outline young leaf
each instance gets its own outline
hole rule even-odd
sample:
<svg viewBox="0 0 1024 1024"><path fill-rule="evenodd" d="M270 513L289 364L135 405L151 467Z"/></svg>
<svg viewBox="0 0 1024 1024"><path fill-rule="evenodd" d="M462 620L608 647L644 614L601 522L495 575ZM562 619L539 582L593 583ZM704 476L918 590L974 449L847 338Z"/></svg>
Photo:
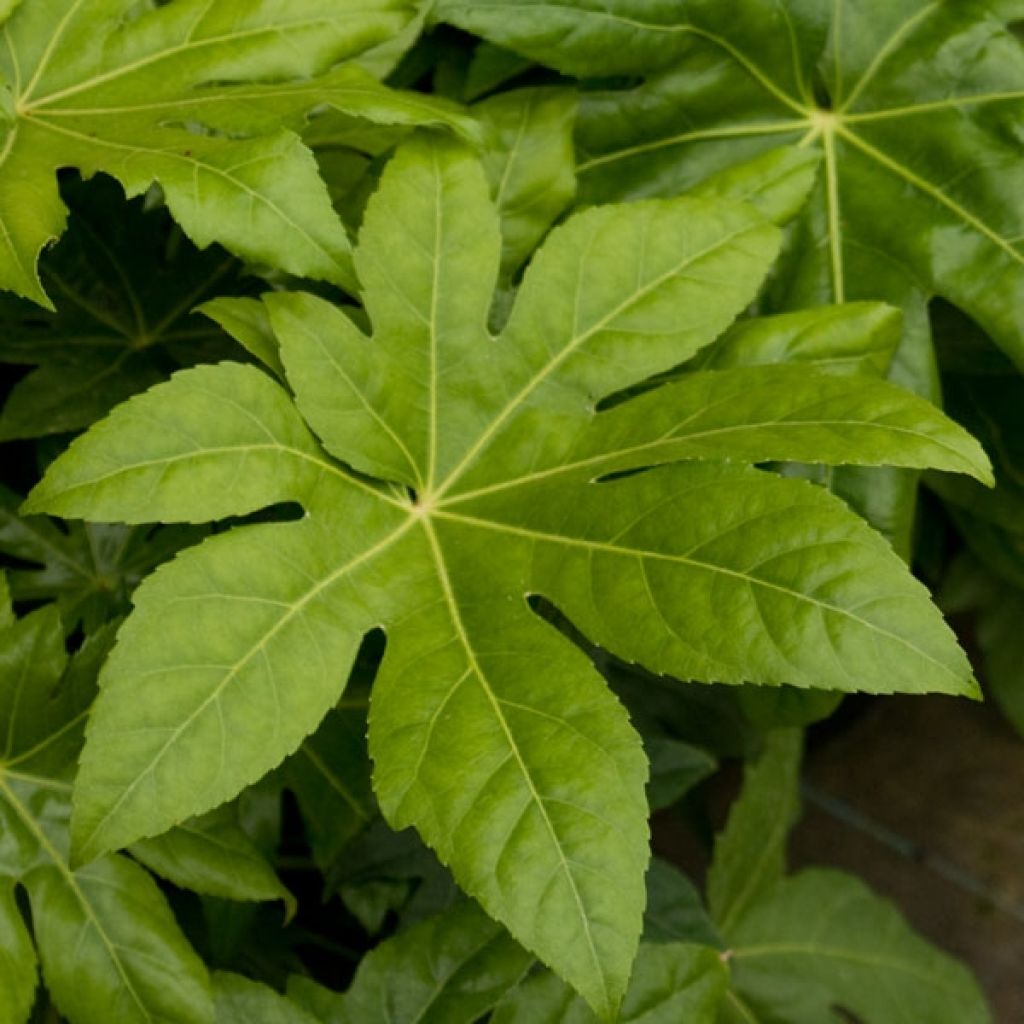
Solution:
<svg viewBox="0 0 1024 1024"><path fill-rule="evenodd" d="M798 783L802 742L801 732L790 729L768 733L764 749L756 763L746 769L742 793L731 808L726 829L716 840L713 861L707 879L708 904L717 925L727 935L752 903L777 885L785 871L785 843L798 810Z"/></svg>
<svg viewBox="0 0 1024 1024"><path fill-rule="evenodd" d="M747 909L727 935L731 947L732 986L749 1013L738 1020L784 1020L789 1024L816 1024L833 1018L836 1007L865 1024L990 1024L992 1019L981 992L967 969L917 936L892 904L874 894L862 882L841 872L815 869L802 872L786 880Z"/></svg>
<svg viewBox="0 0 1024 1024"><path fill-rule="evenodd" d="M371 700L370 746L380 807L394 828L415 825L468 893L608 1017L623 995L639 936L646 862L645 758L624 713L584 654L529 609L527 594L542 594L560 606L590 638L628 659L685 677L854 689L974 692L966 660L925 593L883 542L830 495L801 482L722 462L680 464L596 483L592 472L563 465L575 446L590 451L632 403L597 413L599 400L679 364L710 343L753 298L776 251L779 233L746 205L690 198L587 210L554 231L529 268L502 337L492 339L485 328L500 257L497 218L482 169L464 146L424 134L402 146L367 209L355 262L374 332L372 341L330 304L304 295L273 294L267 301L294 399L254 368L226 364L187 371L125 404L71 446L29 498L28 507L133 520L233 515L275 502L298 501L308 513L301 520L232 529L163 567L142 587L103 676L76 795L75 833L84 859L162 831L233 796L293 751L337 701L364 633L382 626L388 645ZM948 445L928 432L893 429L884 450L913 464L951 465ZM615 433L615 470L651 467L646 421ZM335 459L391 482L375 484L322 454L298 418L301 411ZM963 462L984 463L960 433ZM702 455L684 446L666 459Z"/></svg>
<svg viewBox="0 0 1024 1024"><path fill-rule="evenodd" d="M155 179L160 183L173 216L200 248L215 240L247 260L352 287L348 238L331 207L312 156L292 131L301 127L309 110L325 104L375 119L420 123L452 118L426 98L395 96L356 66L330 67L389 38L414 15L413 7L403 0L369 0L354 7L325 0L263 0L240 7L232 0L181 0L144 10L133 0L38 0L19 8L6 24L0 68L12 91L2 147L0 285L44 305L50 304L34 268L39 251L63 230L65 217L54 175L59 167L76 166L87 176L102 170L119 179L130 197L144 192Z"/></svg>
<svg viewBox="0 0 1024 1024"><path fill-rule="evenodd" d="M171 911L153 881L140 867L123 857L108 857L73 872L67 862L70 783L97 668L109 644L110 629L96 635L84 646L66 673L63 634L56 610L49 605L0 632L0 833L0 976L6 981L0 1013L16 1024L24 1023L34 987L33 957L13 896L14 884L21 883L27 891L46 986L70 1024L102 1024L113 1019L131 1024L148 1024L161 1019L190 1024L213 1024L213 1010L205 968L179 931Z"/></svg>
<svg viewBox="0 0 1024 1024"><path fill-rule="evenodd" d="M655 945L645 942L640 948L630 985L617 1021L623 1024L714 1024L726 988L728 973L718 951L712 948L678 943ZM585 1003L554 975L544 972L528 979L515 989L497 1008L490 1024L595 1024L597 1019Z"/></svg>
<svg viewBox="0 0 1024 1024"><path fill-rule="evenodd" d="M336 1001L334 1012L326 1024L389 1024L393 1021L418 1021L422 1024L472 1024L492 1009L505 992L517 983L531 964L531 957L498 925L471 903L464 903L443 915L416 924L376 948L364 958L348 991Z"/></svg>

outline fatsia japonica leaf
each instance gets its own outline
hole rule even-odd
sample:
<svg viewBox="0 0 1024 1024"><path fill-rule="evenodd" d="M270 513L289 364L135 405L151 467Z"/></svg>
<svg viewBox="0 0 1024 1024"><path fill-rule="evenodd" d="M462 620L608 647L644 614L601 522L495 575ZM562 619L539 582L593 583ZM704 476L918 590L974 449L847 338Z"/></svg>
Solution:
<svg viewBox="0 0 1024 1024"><path fill-rule="evenodd" d="M90 182L70 181L62 191L71 208L66 234L40 261L39 274L58 309L50 314L31 302L11 296L0 297L0 362L37 367L14 385L0 411L0 439L32 437L82 430L126 398L162 380L175 369L201 361L237 357L237 348L215 324L189 314L202 299L246 288L238 261L217 247L198 253L162 209L145 211L142 198L125 204L122 189L109 178L99 177Z"/></svg>
<svg viewBox="0 0 1024 1024"><path fill-rule="evenodd" d="M131 849L132 855L156 874L194 892L236 901L283 901L290 916L295 911L295 901L238 821L236 810L232 805L225 805L207 814L178 826L163 835L136 843Z"/></svg>
<svg viewBox="0 0 1024 1024"><path fill-rule="evenodd" d="M213 975L213 985L215 1004L215 1024L316 1024L318 1018L306 1012L298 1005L267 986L235 974L218 972Z"/></svg>
<svg viewBox="0 0 1024 1024"><path fill-rule="evenodd" d="M366 708L340 708L330 711L316 731L283 766L283 775L287 785L296 797L315 861L324 872L332 867L348 842L375 819L377 812L371 789L369 761L366 748Z"/></svg>
<svg viewBox="0 0 1024 1024"><path fill-rule="evenodd" d="M968 969L926 942L909 927L897 908L852 876L832 870L808 869L786 879L752 905L728 932L735 1015L727 1019L742 1024L811 1024L844 1019L835 1008L865 1024L990 1024L992 1018L984 998Z"/></svg>
<svg viewBox="0 0 1024 1024"><path fill-rule="evenodd" d="M183 547L200 539L206 532L205 528L176 526L152 528L94 523L69 522L65 531L44 516L19 517L17 509L24 499L0 485L0 557L9 557L17 567L9 570L9 589L15 601L36 602L54 600L58 603L64 628L71 633L80 625L90 632L112 618L128 612L130 593L144 576Z"/></svg>
<svg viewBox="0 0 1024 1024"><path fill-rule="evenodd" d="M1024 104L1024 50L1008 23L1021 16L1020 4L950 3L906 0L827 5L817 0L745 0L735 5L710 0L556 0L525 0L439 0L438 16L580 78L641 74L641 85L587 92L578 135L582 196L590 201L679 193L709 173L778 146L797 144L821 150L824 164L820 187L807 216L806 234L793 259L816 263L816 248L825 256L824 272L831 297L886 298L885 293L863 294L853 271L867 265L871 287L891 273L903 288L906 278L970 312L1022 366L1024 351L1016 312L1024 292L1020 147L1014 128ZM798 290L813 289L817 269Z"/></svg>
<svg viewBox="0 0 1024 1024"><path fill-rule="evenodd" d="M412 1020L425 1024L474 1024L490 1011L506 992L518 983L530 966L533 960L502 928L472 904L465 901L445 913L420 922L381 944L363 959L347 992L339 995L296 984L288 986L293 998L325 1024L396 1024Z"/></svg>
<svg viewBox="0 0 1024 1024"><path fill-rule="evenodd" d="M567 88L548 87L515 90L498 94L475 105L472 112L488 130L488 143L482 154L484 168L492 185L495 202L502 218L502 277L509 278L516 272L555 220L571 202L576 190L573 144L573 132L577 103L575 91Z"/></svg>
<svg viewBox="0 0 1024 1024"><path fill-rule="evenodd" d="M704 946L678 943L654 944L645 942L641 945L629 987L618 1020L622 1024L715 1024L727 984L728 973L718 950ZM543 972L528 979L511 992L495 1011L490 1024L594 1024L598 1020L582 999L550 972Z"/></svg>
<svg viewBox="0 0 1024 1024"><path fill-rule="evenodd" d="M893 906L855 879L840 872L813 869L785 878L787 837L797 811L801 740L798 729L769 732L759 758L746 769L742 791L731 807L727 826L716 842L708 882L708 905L728 948L731 980L722 1021L731 1024L818 1024L851 1016L865 1024L900 1024L926 1020L941 1024L986 1024L990 1019L985 1002L967 969L916 935Z"/></svg>
<svg viewBox="0 0 1024 1024"><path fill-rule="evenodd" d="M374 336L323 299L279 292L266 298L293 397L260 369L230 363L187 370L118 408L56 461L26 506L85 518L199 520L298 501L304 518L230 530L180 556L145 582L105 669L77 787L74 831L83 861L155 833L234 796L296 749L338 699L364 634L381 626L388 643L371 699L369 738L377 800L393 828L415 825L464 889L607 1018L621 1002L640 933L646 863L645 757L626 715L584 653L530 609L528 594L547 596L588 636L620 656L684 678L848 689L974 692L967 662L926 593L883 542L829 493L728 461L814 456L989 471L980 449L938 412L876 381L861 380L862 398L837 404L851 431L866 417L877 420L863 453L810 418L787 430L776 423L807 403L800 391L746 404L723 376L689 379L598 412L599 400L683 362L716 338L754 297L776 253L780 233L746 204L688 198L588 209L553 231L526 272L506 327L496 340L485 327L501 258L498 219L481 166L461 143L424 133L399 148L367 209L354 261ZM718 387L728 392L725 426L745 438L733 451L686 432ZM850 387L849 379L822 375L817 388Z"/></svg>
<svg viewBox="0 0 1024 1024"><path fill-rule="evenodd" d="M174 218L200 248L215 240L249 261L352 287L349 240L332 209L312 156L296 134L311 109L325 105L377 120L420 123L458 120L458 115L426 98L393 94L356 65L341 63L392 37L416 14L415 6L405 0L365 0L355 5L329 0L260 0L243 4L230 0L177 0L154 7L130 0L38 0L20 7L3 27L0 72L5 82L0 197L0 285L46 306L50 303L36 272L37 253L64 230L65 212L57 191L55 171L72 165L87 175L103 170L118 179L131 197L158 181Z"/></svg>
<svg viewBox="0 0 1024 1024"><path fill-rule="evenodd" d="M213 1009L205 967L188 945L161 893L142 868L122 856L109 856L72 872L67 860L71 786L86 710L94 692L95 674L110 641L110 629L95 633L68 666L57 609L49 605L0 631L0 978L3 982L0 1014L4 1024L26 1024L34 996L36 948L47 987L63 1016L73 1024L99 1024L112 1020L141 1024L170 1021L186 1024L213 1024ZM14 899L15 886L24 887L32 910L34 945Z"/></svg>
<svg viewBox="0 0 1024 1024"><path fill-rule="evenodd" d="M798 781L801 756L801 734L797 729L768 732L764 748L755 764L747 767L742 792L731 810L726 829L716 838L714 859L708 873L707 890L709 908L719 928L727 932L752 902L779 882L784 873L786 840L798 810Z"/></svg>

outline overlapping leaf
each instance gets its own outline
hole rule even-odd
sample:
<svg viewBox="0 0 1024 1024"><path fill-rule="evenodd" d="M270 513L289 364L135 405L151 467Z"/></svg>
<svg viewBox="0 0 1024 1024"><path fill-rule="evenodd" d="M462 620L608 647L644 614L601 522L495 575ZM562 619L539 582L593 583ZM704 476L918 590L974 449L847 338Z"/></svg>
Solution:
<svg viewBox="0 0 1024 1024"><path fill-rule="evenodd" d="M56 169L73 165L87 175L103 170L117 178L131 197L158 181L176 220L201 248L216 240L249 261L352 286L349 241L333 211L311 155L295 133L311 109L324 105L386 122L427 123L459 117L428 98L393 94L356 65L338 65L394 37L415 16L416 6L406 0L372 0L340 5L330 0L260 0L240 5L232 0L178 0L150 8L129 0L39 0L19 7L3 27L0 73L5 81L0 169L0 285L45 305L49 302L35 270L38 252L64 229L65 212L57 192Z"/></svg>
<svg viewBox="0 0 1024 1024"><path fill-rule="evenodd" d="M70 522L66 530L44 517L22 517L16 512L23 499L0 485L0 555L10 558L16 567L9 570L9 586L15 601L35 602L54 600L59 606L64 627L71 633L81 624L89 632L128 611L130 594L145 575L184 546L198 541L207 531L194 527L129 527L111 524Z"/></svg>
<svg viewBox="0 0 1024 1024"><path fill-rule="evenodd" d="M34 998L37 948L47 989L70 1024L101 1024L112 1019L139 1024L169 1019L187 1024L213 1024L213 1007L205 968L186 942L156 885L142 869L124 857L111 855L72 872L67 862L71 785L86 709L93 694L96 670L110 640L110 629L97 633L66 671L63 634L56 610L51 605L0 631L0 921L0 979L4 981L0 1018L6 1024L26 1024ZM33 945L14 898L16 884L27 889L34 926Z"/></svg>
<svg viewBox="0 0 1024 1024"><path fill-rule="evenodd" d="M343 994L332 993L296 978L288 988L293 1000L324 1024L390 1024L402 1021L417 1021L423 1024L473 1024L489 1012L508 990L514 987L529 968L533 959L475 905L464 902L447 912L418 923L380 945L363 959L348 990Z"/></svg>
<svg viewBox="0 0 1024 1024"><path fill-rule="evenodd" d="M642 74L644 82L630 89L589 92L580 117L581 189L588 200L671 194L684 190L713 171L773 147L794 144L821 149L825 163L821 183L792 256L802 266L788 285L794 302L888 297L910 288L943 295L970 313L1024 366L1024 348L1016 312L1024 295L1020 144L1013 127L1024 108L1024 50L1008 24L1021 15L1020 4L953 4L908 0L829 5L813 0L749 0L727 6L711 0L618 0L599 4L586 0L535 0L514 4L499 0L440 0L440 16L580 78Z"/></svg>
<svg viewBox="0 0 1024 1024"><path fill-rule="evenodd" d="M931 406L878 380L802 375L819 390L844 388L839 424L823 424L797 381L781 376L770 396L728 373L694 375L598 413L598 400L685 361L721 333L754 296L776 252L779 232L747 205L697 198L591 209L559 227L532 261L500 339L485 328L501 256L497 217L480 164L457 143L422 135L399 149L367 209L355 261L374 338L323 299L278 293L266 299L293 397L258 369L230 363L188 370L121 406L58 460L28 502L31 509L131 521L212 519L297 500L305 518L234 529L181 556L147 580L105 670L78 786L74 832L84 860L157 832L234 795L292 752L337 701L364 633L383 626L388 646L371 699L370 742L378 801L392 826L415 825L469 894L607 1017L621 1002L639 937L646 863L645 758L623 711L583 653L531 611L526 595L543 593L592 639L625 658L683 677L852 689L973 692L967 663L925 593L882 540L823 490L733 463L792 458L933 466L988 477L987 461L975 443Z"/></svg>

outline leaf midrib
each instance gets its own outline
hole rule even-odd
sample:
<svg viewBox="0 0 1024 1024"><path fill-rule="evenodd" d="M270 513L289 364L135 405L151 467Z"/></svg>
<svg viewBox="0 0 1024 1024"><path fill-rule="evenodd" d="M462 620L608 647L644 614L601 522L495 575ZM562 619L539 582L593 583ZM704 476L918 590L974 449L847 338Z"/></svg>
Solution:
<svg viewBox="0 0 1024 1024"><path fill-rule="evenodd" d="M503 733L508 747L518 766L532 799L540 814L559 859L562 873L568 884L579 914L593 967L600 981L606 1006L612 1005L608 984L594 940L589 917L557 832L504 714L497 696L491 688L466 631L438 538L429 519L424 519L424 529L430 545L438 577L448 608L451 621L470 666L492 709L493 714Z"/></svg>
<svg viewBox="0 0 1024 1024"><path fill-rule="evenodd" d="M202 702L172 730L169 736L144 768L123 791L81 842L83 852L139 787L142 781L150 776L156 767L172 748L182 733L217 700L250 660L263 650L272 638L289 622L325 590L360 566L374 559L393 545L417 522L417 518L410 515L396 528L379 541L324 577L289 606L289 610L276 621L249 649L243 656L230 666L224 676Z"/></svg>

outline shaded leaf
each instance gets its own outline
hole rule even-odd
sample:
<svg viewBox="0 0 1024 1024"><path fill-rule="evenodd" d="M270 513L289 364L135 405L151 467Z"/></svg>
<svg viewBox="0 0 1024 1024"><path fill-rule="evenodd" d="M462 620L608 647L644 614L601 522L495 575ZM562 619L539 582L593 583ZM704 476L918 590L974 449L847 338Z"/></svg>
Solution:
<svg viewBox="0 0 1024 1024"><path fill-rule="evenodd" d="M236 347L215 327L189 315L204 297L241 288L239 262L216 247L199 254L161 210L144 211L142 199L125 204L120 186L104 176L91 182L70 182L63 191L72 208L65 237L40 260L40 277L57 305L57 312L47 313L31 302L7 297L0 307L0 360L38 367L14 385L0 413L0 439L29 437L80 430L106 414L119 402L165 378L174 368L238 354Z"/></svg>
<svg viewBox="0 0 1024 1024"><path fill-rule="evenodd" d="M753 1011L748 1018L766 1024L817 1024L840 1017L833 1010L837 1006L867 1024L984 1024L992 1020L980 991L967 969L917 936L892 904L874 894L861 881L837 871L806 870L786 880L750 907L729 932L733 984L743 1002Z"/></svg>
<svg viewBox="0 0 1024 1024"><path fill-rule="evenodd" d="M717 950L705 947L675 943L662 945L643 943L640 948L633 976L620 1015L615 1019L623 1024L714 1024L727 981L727 972ZM585 1003L554 975L544 972L525 981L501 1003L492 1018L493 1024L593 1024L597 1019Z"/></svg>
<svg viewBox="0 0 1024 1024"><path fill-rule="evenodd" d="M316 1018L305 1012L295 1003L262 984L228 972L217 972L213 977L216 1024L314 1024Z"/></svg>
<svg viewBox="0 0 1024 1024"><path fill-rule="evenodd" d="M798 811L798 784L802 743L802 733L793 729L768 732L763 751L757 761L746 769L742 791L731 808L726 828L716 839L713 862L709 870L707 884L708 904L717 926L726 934L730 934L738 919L766 893L774 889L782 878L786 867L785 849L789 831Z"/></svg>
<svg viewBox="0 0 1024 1024"><path fill-rule="evenodd" d="M18 968L11 990L5 986L2 1013L10 1009L17 1024L26 1019L18 1007L32 1000L30 945L12 896L15 882L25 886L32 911L34 935L47 988L70 1024L101 1024L112 1019L132 1024L174 1019L182 1024L213 1024L213 1010L205 968L180 932L169 907L149 875L124 857L106 857L74 872L67 863L71 784L85 715L94 690L95 674L111 640L109 629L89 639L66 671L63 635L56 610L49 605L0 632L0 735L4 736L0 765L0 893L3 897L0 931L4 938L0 969Z"/></svg>
<svg viewBox="0 0 1024 1024"><path fill-rule="evenodd" d="M290 916L295 911L295 900L277 877L273 869L239 824L233 807L226 805L199 818L176 827L164 835L136 843L130 851L134 857L155 873L179 886L196 892L231 900L255 901L284 900Z"/></svg>
<svg viewBox="0 0 1024 1024"><path fill-rule="evenodd" d="M497 924L485 916L474 904L464 903L445 914L417 924L377 947L362 960L349 990L336 1002L336 1012L325 1020L332 1024L389 1024L415 1020L425 1024L472 1024L490 1010L507 990L516 984L529 967L532 958Z"/></svg>

